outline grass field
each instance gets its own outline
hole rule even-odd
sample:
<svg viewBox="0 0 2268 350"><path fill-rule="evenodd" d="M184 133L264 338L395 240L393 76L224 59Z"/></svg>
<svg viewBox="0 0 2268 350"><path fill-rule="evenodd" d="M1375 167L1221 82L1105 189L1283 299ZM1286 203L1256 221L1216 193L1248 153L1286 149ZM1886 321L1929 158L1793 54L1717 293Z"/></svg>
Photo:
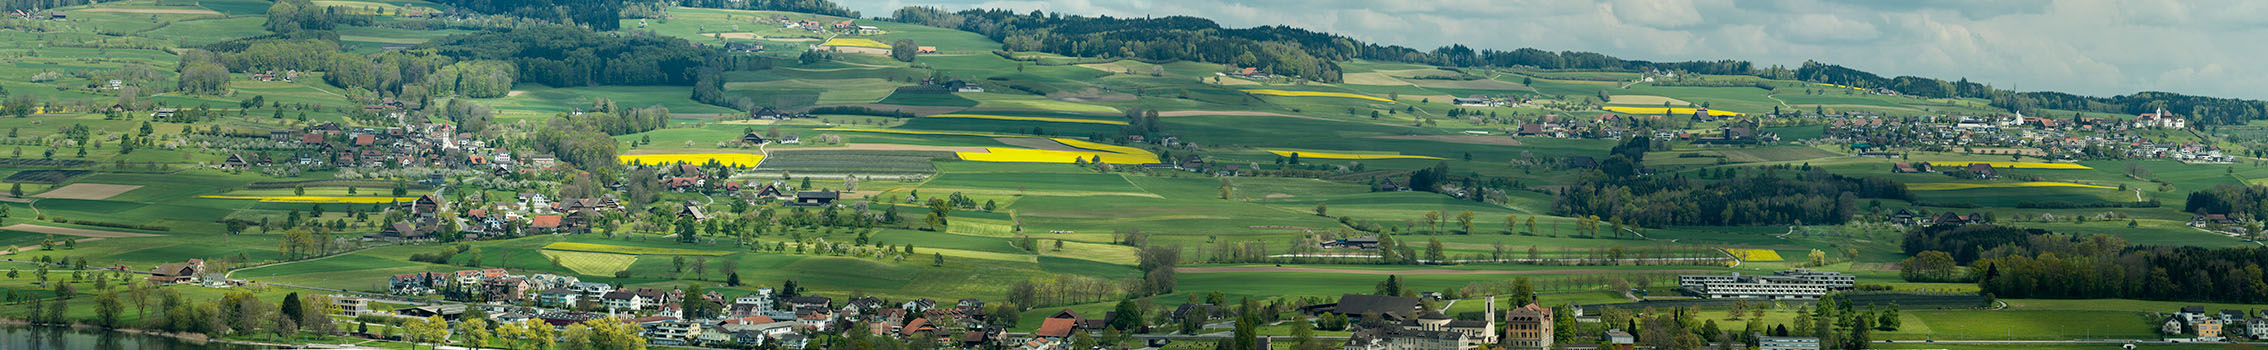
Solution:
<svg viewBox="0 0 2268 350"><path fill-rule="evenodd" d="M1023 121L1036 121L1066 123L1080 123L1114 125L1126 125L1129 123L1122 121L1068 118L1046 117L1008 116L992 115L967 114L940 114L924 117L927 118L955 118L978 119L1006 120Z"/></svg>
<svg viewBox="0 0 2268 350"><path fill-rule="evenodd" d="M360 204L393 203L414 201L418 197L368 196L243 196L209 195L198 198L246 200L256 200L260 202L285 203L343 203Z"/></svg>
<svg viewBox="0 0 2268 350"><path fill-rule="evenodd" d="M1995 161L1991 162L1978 161L1958 162L1941 162L1933 161L1929 162L1934 166L1949 167L1957 167L1968 166L1972 164L1985 164L1997 168L2026 169L2082 170L2091 168L2085 165L2073 163L2050 163L2028 162L1999 162Z"/></svg>
<svg viewBox="0 0 2268 350"><path fill-rule="evenodd" d="M644 164L651 165L684 164L702 165L710 162L741 167L758 166L764 159L766 155L758 154L726 153L694 153L690 154L629 154L617 156L617 160L624 164Z"/></svg>
<svg viewBox="0 0 2268 350"><path fill-rule="evenodd" d="M542 255L556 261L562 266L583 275L592 276L612 276L617 272L629 269L638 259L638 255L628 254L616 254L546 249L541 251Z"/></svg>
<svg viewBox="0 0 2268 350"><path fill-rule="evenodd" d="M1259 95L1275 96L1298 97L1326 97L1360 99L1382 102L1392 103L1394 100L1371 96L1358 94L1338 92L1298 91L1293 91L1270 89L1250 89L1243 92Z"/></svg>
<svg viewBox="0 0 2268 350"><path fill-rule="evenodd" d="M731 254L723 251L669 248L645 247L571 242L558 242L544 245L541 249L577 252L604 253L635 255L704 255L713 256Z"/></svg>
<svg viewBox="0 0 2268 350"><path fill-rule="evenodd" d="M1445 159L1439 157L1385 154L1368 154L1334 153L1302 151L1278 150L1268 150L1269 153L1279 156L1286 157L1291 157L1295 155L1303 159L1352 159L1356 160L1375 159Z"/></svg>
<svg viewBox="0 0 2268 350"><path fill-rule="evenodd" d="M1935 191L1962 190L1982 188L2018 188L2041 187L2069 187L2103 189L2116 189L2116 187L2063 182L2047 182L2036 181L2032 182L1998 183L1952 183L1948 182L1938 183L1910 183L1906 185L1909 190L1924 191Z"/></svg>

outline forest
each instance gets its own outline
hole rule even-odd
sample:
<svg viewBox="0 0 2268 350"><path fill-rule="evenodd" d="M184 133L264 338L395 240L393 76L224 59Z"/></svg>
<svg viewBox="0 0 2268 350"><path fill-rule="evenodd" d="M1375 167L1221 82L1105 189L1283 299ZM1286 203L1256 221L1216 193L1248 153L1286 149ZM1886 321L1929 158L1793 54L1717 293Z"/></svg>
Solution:
<svg viewBox="0 0 2268 350"><path fill-rule="evenodd" d="M581 28L562 26L540 26L530 28L452 36L434 40L419 47L442 55L464 60L496 60L512 62L518 73L518 81L561 87L596 85L690 85L695 82L698 68L713 61L722 61L722 52L711 48L696 47L683 39L640 36L603 35Z"/></svg>
<svg viewBox="0 0 2268 350"><path fill-rule="evenodd" d="M1763 172L1758 176L1709 181L1679 175L1667 176L1617 177L1599 173L1585 176L1559 193L1553 208L1554 215L1595 216L1619 223L1649 227L1677 225L1745 225L1838 224L1848 221L1860 208L1862 198L1910 200L1913 196L1899 182L1877 177L1848 177L1814 170L1788 179Z"/></svg>
<svg viewBox="0 0 2268 350"><path fill-rule="evenodd" d="M1987 251L2005 245L2019 245L2029 241L2031 237L2049 234L2047 230L2017 228L1985 224L1979 225L1933 225L1914 228L1906 233L1902 242L1904 254L1917 256L1926 251L1936 251L1950 254L1956 264L1968 264L1978 259Z"/></svg>
<svg viewBox="0 0 2268 350"><path fill-rule="evenodd" d="M1349 38L1282 26L1270 26L1240 29L1224 28L1209 19L1183 16L1136 18L1091 17L1034 12L1023 14L1001 9L948 12L934 7L907 7L897 11L888 19L892 21L955 29L979 33L1004 44L1006 50L1046 52L1070 56L1130 58L1155 61L1185 60L1259 68L1271 74L1293 76L1315 81L1336 82L1341 81L1341 71L1335 62L1355 58L1356 52L1349 50L1358 43Z"/></svg>
<svg viewBox="0 0 2268 350"><path fill-rule="evenodd" d="M2268 187L2253 186L2220 185L2209 189L2192 192L2187 198L2184 211L2200 215L2215 214L2224 214L2237 219L2245 219L2268 218Z"/></svg>
<svg viewBox="0 0 2268 350"><path fill-rule="evenodd" d="M435 2L482 14L499 14L539 20L573 26L586 26L593 30L604 31L611 31L619 28L619 18L623 3L619 0L436 0Z"/></svg>
<svg viewBox="0 0 2268 350"><path fill-rule="evenodd" d="M2030 236L2025 240L1992 248L1973 264L1971 269L1983 291L2002 298L2129 299L2256 303L2268 301L2268 275L2264 275L2262 263L2268 261L2268 249L2140 246L2129 246L2125 241L2112 236L2096 234L2081 238L2069 235L2048 233Z"/></svg>
<svg viewBox="0 0 2268 350"><path fill-rule="evenodd" d="M679 6L702 8L781 11L808 13L840 17L855 18L861 17L860 13L846 8L827 0L687 0L675 4Z"/></svg>

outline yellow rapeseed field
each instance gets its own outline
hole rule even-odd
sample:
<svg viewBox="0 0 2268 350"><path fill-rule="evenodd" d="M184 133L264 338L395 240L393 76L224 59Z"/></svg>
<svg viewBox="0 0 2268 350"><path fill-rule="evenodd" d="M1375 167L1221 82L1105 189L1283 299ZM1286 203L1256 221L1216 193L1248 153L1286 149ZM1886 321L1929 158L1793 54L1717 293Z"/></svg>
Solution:
<svg viewBox="0 0 2268 350"><path fill-rule="evenodd" d="M2036 187L2071 187L2105 189L2116 189L2116 187L2063 182L2018 182L2014 183L1907 183L1907 189L1918 191L1934 191L1961 190L1983 188L2013 188Z"/></svg>
<svg viewBox="0 0 2268 350"><path fill-rule="evenodd" d="M1982 162L1929 162L1931 165L1939 167L1964 167L1973 164L1985 164L1997 168L2036 169L2069 170L2080 170L2093 169L2084 165L2073 163L2057 163L2023 162L1980 161Z"/></svg>
<svg viewBox="0 0 2268 350"><path fill-rule="evenodd" d="M702 154L651 154L621 155L617 156L619 162L625 164L636 162L649 165L659 165L679 163L701 165L713 160L725 165L746 167L759 165L765 156L761 154L719 153L706 153Z"/></svg>
<svg viewBox="0 0 2268 350"><path fill-rule="evenodd" d="M1355 160L1378 159L1425 159L1440 160L1445 158L1427 156L1405 155L1365 154L1328 153L1322 152L1298 151L1276 150L1269 150L1267 151L1278 156L1288 157L1295 153L1299 155L1302 159L1351 159Z"/></svg>
<svg viewBox="0 0 2268 350"><path fill-rule="evenodd" d="M1601 108L1605 110L1619 113L1643 115L1656 114L1665 114L1665 107L1638 107L1616 106L1607 106ZM1668 114L1691 114L1698 110L1695 108L1671 107L1666 109ZM1742 115L1741 113L1718 110L1711 110L1707 112L1713 116L1735 116Z"/></svg>
<svg viewBox="0 0 2268 350"><path fill-rule="evenodd" d="M541 249L568 251L602 253L641 255L727 255L731 252L669 248L658 248L571 242L556 242L541 247Z"/></svg>
<svg viewBox="0 0 2268 350"><path fill-rule="evenodd" d="M1363 99L1384 102L1395 102L1389 99L1365 95L1349 93L1333 92L1301 91L1292 91L1269 89L1251 89L1242 91L1249 93L1261 95L1296 97L1330 97Z"/></svg>
<svg viewBox="0 0 2268 350"><path fill-rule="evenodd" d="M1784 260L1776 251L1767 249L1737 249L1727 248L1726 251L1737 259L1743 261L1759 262L1780 261Z"/></svg>
<svg viewBox="0 0 2268 350"><path fill-rule="evenodd" d="M361 204L407 202L414 201L417 197L365 196L240 196L208 195L199 198L224 199L242 199L257 200L261 202L288 203L318 203L322 204L335 203L344 203Z"/></svg>
<svg viewBox="0 0 2268 350"><path fill-rule="evenodd" d="M1138 148L1097 143L1074 139L1064 138L1052 138L1051 140L1073 147L1136 156L1142 156L1153 160L1157 159L1154 153Z"/></svg>
<svg viewBox="0 0 2268 350"><path fill-rule="evenodd" d="M1048 117L1010 116L967 114L940 114L929 116L931 118L957 118L980 119L1035 121L1075 123L1103 124L1110 125L1129 125L1124 121L1085 119Z"/></svg>
<svg viewBox="0 0 2268 350"><path fill-rule="evenodd" d="M869 39L857 38L837 38L826 41L822 46L835 46L860 47L884 49L888 49L892 48L890 45Z"/></svg>
<svg viewBox="0 0 2268 350"><path fill-rule="evenodd" d="M1090 160L1099 155L1108 164L1138 164L1157 163L1156 157L1152 155L1145 157L1141 155L1099 152L1043 150L1004 148L987 148L988 152L960 152L956 154L962 159L970 161L993 162L1061 163L1073 163L1081 159Z"/></svg>

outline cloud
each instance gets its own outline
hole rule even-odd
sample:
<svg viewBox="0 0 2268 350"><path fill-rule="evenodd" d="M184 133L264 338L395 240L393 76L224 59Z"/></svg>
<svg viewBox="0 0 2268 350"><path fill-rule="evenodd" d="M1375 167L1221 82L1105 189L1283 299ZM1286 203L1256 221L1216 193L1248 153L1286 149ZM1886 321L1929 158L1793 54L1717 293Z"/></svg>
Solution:
<svg viewBox="0 0 2268 350"><path fill-rule="evenodd" d="M889 0L847 4L870 15L885 15L900 5L1052 11L1087 15L1142 16L1186 15L1210 18L1228 26L1286 25L1334 33L1368 41L1427 49L1450 44L1493 49L1537 48L1552 51L1593 51L1627 58L1659 61L1741 59L1764 65L1793 65L1810 60L1839 64L1888 76L1912 75L1948 79L1964 78L2004 88L2060 91L2103 96L2144 91L2167 91L2227 97L2268 98L2268 79L2244 79L2268 75L2268 66L2255 63L2255 57L2268 57L2268 46L2255 43L2268 36L2268 2L2249 0L1998 0L1992 1L1942 0L1881 1L1869 0L1613 0L1601 1L1501 0Z"/></svg>

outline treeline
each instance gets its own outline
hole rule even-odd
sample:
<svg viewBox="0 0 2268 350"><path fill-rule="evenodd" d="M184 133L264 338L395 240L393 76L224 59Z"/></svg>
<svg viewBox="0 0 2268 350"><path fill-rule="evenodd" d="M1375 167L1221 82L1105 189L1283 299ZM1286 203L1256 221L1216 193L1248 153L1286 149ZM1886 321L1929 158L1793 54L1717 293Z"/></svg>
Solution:
<svg viewBox="0 0 2268 350"><path fill-rule="evenodd" d="M1848 221L1859 208L1860 198L1910 200L1914 197L1902 184L1880 177L1851 177L1813 171L1790 178L1765 176L1709 181L1682 176L1613 177L1602 174L1586 176L1560 192L1554 204L1553 213L1563 215L1596 216L1620 223L1650 227L1677 225L1743 225L1838 224Z"/></svg>
<svg viewBox="0 0 2268 350"><path fill-rule="evenodd" d="M2198 96L2164 92L2145 92L2107 97L2094 97L2047 91L2033 92L2016 92L1998 89L1963 79L1952 81L1910 76L1888 78L1841 66L1808 61L1795 71L1795 78L1806 81L1844 85L1860 88L1884 88L1906 95L1933 98L1972 98L1989 99L1992 106L2005 109L2022 111L2042 109L2052 109L2124 114L2152 113L2161 108L2183 117L2191 122L2206 125L2241 124L2245 121L2268 118L2268 104L2262 101Z"/></svg>
<svg viewBox="0 0 2268 350"><path fill-rule="evenodd" d="M348 15L331 6L319 6L308 0L279 0L269 7L266 12L267 20L264 25L265 29L277 33L288 33L311 30L331 30L341 25L367 25L370 21L363 17Z"/></svg>
<svg viewBox="0 0 2268 350"><path fill-rule="evenodd" d="M1912 256L1919 256L1928 251L1949 253L1956 264L1969 264L1982 257L1985 252L2006 245L2023 245L2033 237L2048 234L2047 230L2018 228L1992 225L1930 225L1916 228L1908 231L1904 236L1902 247L1905 254Z"/></svg>
<svg viewBox="0 0 2268 350"><path fill-rule="evenodd" d="M426 81L426 92L443 95L454 93L475 98L493 98L507 96L518 76L517 68L508 62L488 60L454 63L440 68L429 75Z"/></svg>
<svg viewBox="0 0 2268 350"><path fill-rule="evenodd" d="M1348 37L1284 26L1224 28L1209 19L1181 16L1154 18L1090 17L1039 12L1019 13L1001 9L975 9L953 12L931 7L907 7L894 12L888 20L976 32L1003 43L1006 50L1046 52L1072 56L1197 61L1259 68L1264 72L1326 82L1340 82L1340 71L1334 61L1364 59L1461 67L1529 67L1554 70L1565 69L1620 71L1669 70L1703 74L1742 75L1835 84L1867 89L1884 88L1906 95L1936 98L1960 97L1989 99L1994 107L2013 110L2056 109L2129 114L2146 113L2162 108L2204 125L2239 124L2247 120L2268 119L2268 104L2263 101L2195 96L2162 92L2146 92L2108 97L2089 97L2056 92L2015 92L1963 80L1951 81L1913 76L1887 77L1836 65L1808 61L1794 71L1778 66L1758 67L1751 62L1735 60L1660 62L1623 59L1599 53L1566 51L1554 52L1529 48L1510 50L1478 50L1458 44L1429 50L1362 42Z"/></svg>
<svg viewBox="0 0 2268 350"><path fill-rule="evenodd" d="M856 18L862 17L859 12L850 10L830 1L824 0L686 0L676 4L687 7L729 9L783 11L808 13L841 17Z"/></svg>
<svg viewBox="0 0 2268 350"><path fill-rule="evenodd" d="M87 0L0 0L0 12L4 12L16 10L22 10L29 11L62 7L86 5L94 2Z"/></svg>
<svg viewBox="0 0 2268 350"><path fill-rule="evenodd" d="M889 20L979 33L1002 43L1007 50L1046 52L1071 56L1196 61L1258 68L1270 74L1293 76L1315 81L1336 82L1341 81L1341 72L1335 61L1357 58L1360 43L1350 38L1283 26L1270 26L1238 29L1224 28L1209 19L1184 16L1137 18L1092 17L1034 12L1023 14L1001 9L974 9L954 12L932 7L908 7L896 11Z"/></svg>
<svg viewBox="0 0 2268 350"><path fill-rule="evenodd" d="M1983 292L2002 298L2129 299L2247 303L2268 302L2268 276L2261 265L2268 262L2268 250L2255 247L2216 248L2186 247L2130 246L2123 239L2101 234L2080 238L2069 235L2049 233L2033 235L2024 240L1990 249L1969 268Z"/></svg>
<svg viewBox="0 0 2268 350"><path fill-rule="evenodd" d="M538 83L555 87L599 85L690 85L696 82L696 69L712 62L726 60L719 50L694 46L683 39L635 35L602 34L579 28L559 26L543 26L530 28L452 36L434 40L421 46L438 54L462 60L494 60L511 62L518 72L518 81Z"/></svg>
<svg viewBox="0 0 2268 350"><path fill-rule="evenodd" d="M2197 214L2223 214L2236 218L2268 218L2268 187L2254 186L2219 185L2209 189L2192 192L2187 198L2184 211Z"/></svg>
<svg viewBox="0 0 2268 350"><path fill-rule="evenodd" d="M593 112L576 115L561 115L545 121L546 126L537 132L534 138L534 145L540 151L553 153L558 159L582 169L597 171L609 179L617 165L616 160L618 142L611 136L637 133L654 130L667 124L669 112L666 108L658 105L642 108L631 108L618 110L602 98Z"/></svg>
<svg viewBox="0 0 2268 350"><path fill-rule="evenodd" d="M436 3L450 5L461 9L483 14L507 15L574 26L586 26L593 30L604 31L611 31L619 28L620 11L623 7L622 0L437 0Z"/></svg>

